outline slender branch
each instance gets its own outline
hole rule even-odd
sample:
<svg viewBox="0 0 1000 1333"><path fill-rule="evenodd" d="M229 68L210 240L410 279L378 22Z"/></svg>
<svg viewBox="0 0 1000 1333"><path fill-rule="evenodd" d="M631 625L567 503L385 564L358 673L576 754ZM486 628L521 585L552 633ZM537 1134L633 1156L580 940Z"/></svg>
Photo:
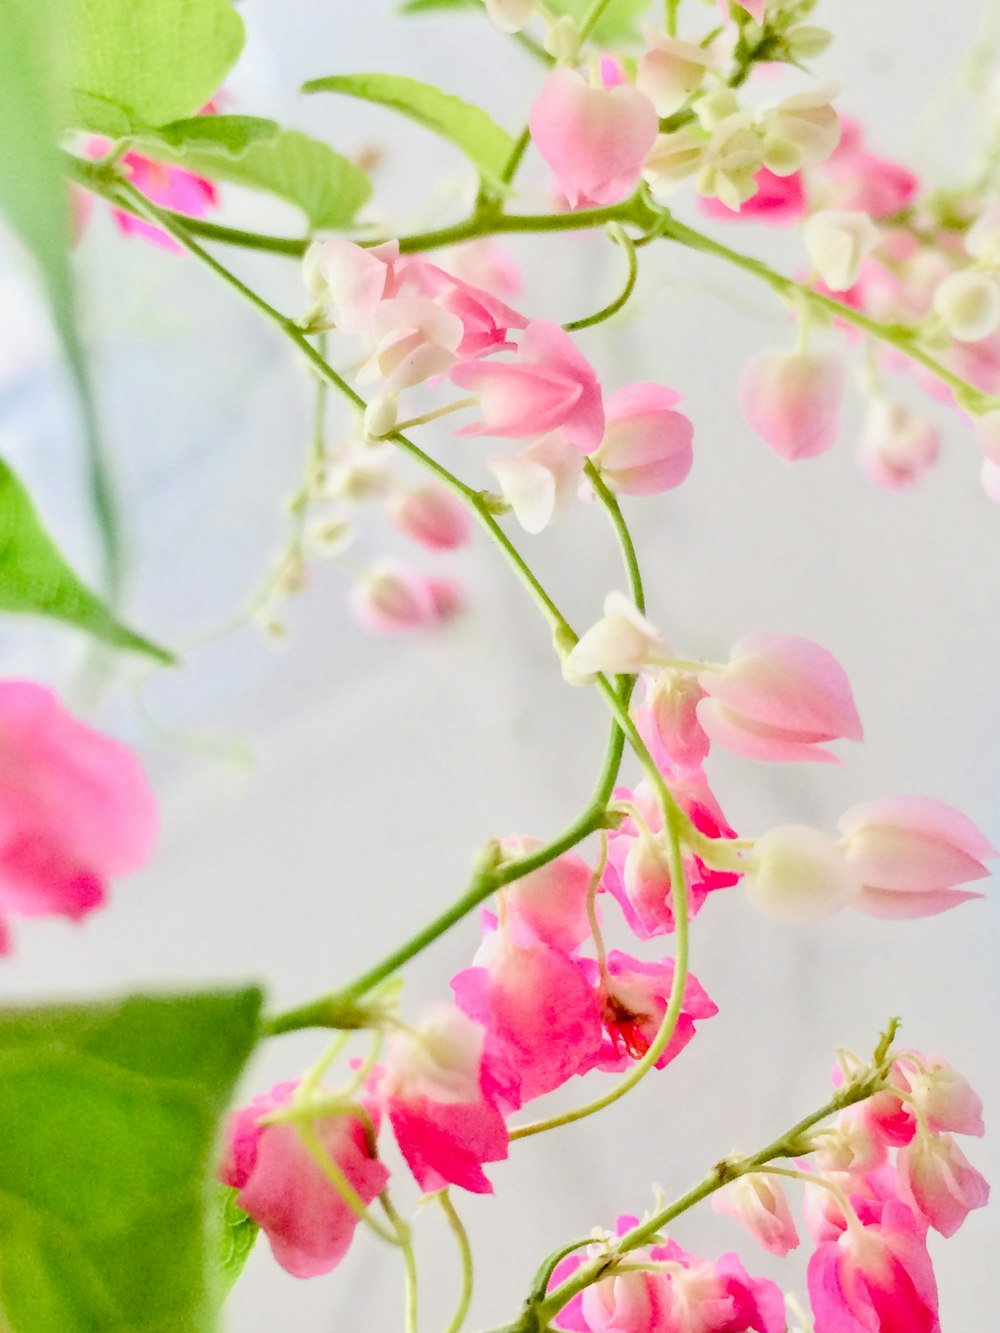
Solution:
<svg viewBox="0 0 1000 1333"><path fill-rule="evenodd" d="M569 332L575 332L598 324L610 318L625 306L633 293L638 277L638 258L635 244L618 223L608 224L608 231L616 242L625 249L627 264L627 277L622 291L609 303L593 314L564 324L563 328Z"/></svg>
<svg viewBox="0 0 1000 1333"><path fill-rule="evenodd" d="M459 1299L454 1315L445 1333L460 1333L468 1314L472 1298L474 1278L473 1256L467 1233L450 1197L448 1189L444 1189L436 1195L458 1245L461 1265L461 1283Z"/></svg>

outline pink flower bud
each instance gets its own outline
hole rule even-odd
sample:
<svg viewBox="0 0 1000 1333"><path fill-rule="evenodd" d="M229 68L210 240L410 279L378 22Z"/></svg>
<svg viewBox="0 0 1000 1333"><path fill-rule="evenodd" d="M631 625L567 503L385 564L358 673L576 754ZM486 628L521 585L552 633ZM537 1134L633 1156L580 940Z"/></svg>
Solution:
<svg viewBox="0 0 1000 1333"><path fill-rule="evenodd" d="M604 616L581 637L568 656L566 664L569 679L577 683L589 683L597 673L635 673L648 663L652 656L668 654L667 648L655 627L623 594L612 592L605 599Z"/></svg>
<svg viewBox="0 0 1000 1333"><path fill-rule="evenodd" d="M559 430L542 436L514 455L495 455L487 459L487 466L498 482L502 499L510 505L516 519L529 534L537 534L561 517L573 503L583 471L583 457Z"/></svg>
<svg viewBox="0 0 1000 1333"><path fill-rule="evenodd" d="M946 1237L953 1235L960 1227L971 1210L987 1205L990 1191L986 1180L968 1161L954 1140L948 1135L934 1135L918 1131L911 1143L901 1148L897 1158L897 1175L900 1197L925 1222Z"/></svg>
<svg viewBox="0 0 1000 1333"><path fill-rule="evenodd" d="M108 880L135 872L150 858L157 832L157 815L153 796L138 760L125 746L91 729L64 710L53 692L28 681L1 681L0 686L0 954L8 947L3 918L8 912L28 917L58 915L78 920L104 903Z"/></svg>
<svg viewBox="0 0 1000 1333"><path fill-rule="evenodd" d="M758 910L777 921L790 924L807 924L826 918L849 904L860 893L860 881L834 841L809 826L789 825L772 829L757 841L747 861L745 880L748 898Z"/></svg>
<svg viewBox="0 0 1000 1333"><path fill-rule="evenodd" d="M680 397L675 392L660 385L639 383L628 387L613 395L605 405L606 421L605 435L593 459L606 485L617 494L648 495L672 489L682 483L691 469L693 458L691 443L693 428L687 417L673 410Z"/></svg>
<svg viewBox="0 0 1000 1333"><path fill-rule="evenodd" d="M471 533L471 518L467 509L458 498L442 487L434 484L427 484L411 491L401 494L391 503L389 511L393 522L407 536L432 550L452 550L466 543Z"/></svg>
<svg viewBox="0 0 1000 1333"><path fill-rule="evenodd" d="M566 68L557 68L549 74L541 93L531 107L529 118L532 140L552 170L571 208L615 203L627 197L638 184L644 160L658 133L658 116L652 103L645 94L627 83L608 88L589 86L580 74Z"/></svg>
<svg viewBox="0 0 1000 1333"><path fill-rule="evenodd" d="M840 417L845 385L844 368L836 355L766 349L754 355L743 369L739 382L740 405L748 425L787 462L818 456L835 445L840 429Z"/></svg>
<svg viewBox="0 0 1000 1333"><path fill-rule="evenodd" d="M897 489L914 484L937 460L940 447L940 436L930 422L901 404L877 398L870 404L860 441L858 458L863 470L874 483L887 489Z"/></svg>
<svg viewBox="0 0 1000 1333"><path fill-rule="evenodd" d="M743 1225L766 1251L782 1257L799 1245L799 1239L785 1194L778 1179L762 1173L749 1173L739 1177L713 1196L713 1206L716 1211L732 1217Z"/></svg>
<svg viewBox="0 0 1000 1333"><path fill-rule="evenodd" d="M652 746L654 758L659 766L692 771L699 770L709 751L710 741L697 719L697 706L704 694L697 677L692 674L667 668L654 678L645 678L645 698L633 711L635 721L647 746Z"/></svg>
<svg viewBox="0 0 1000 1333"><path fill-rule="evenodd" d="M909 1092L924 1114L930 1129L935 1133L949 1132L977 1136L983 1136L982 1102L965 1078L939 1055L933 1053L922 1056L915 1052L903 1054L893 1067L893 1083Z"/></svg>
<svg viewBox="0 0 1000 1333"><path fill-rule="evenodd" d="M262 1125L258 1122L267 1115L290 1105L298 1083L281 1083L234 1114L229 1121L227 1156L220 1173L223 1183L238 1189L237 1203L262 1227L277 1262L293 1276L306 1278L331 1271L346 1253L359 1220L311 1155L293 1123ZM363 1122L353 1114L337 1114L316 1119L311 1123L323 1149L366 1206L386 1187L390 1172L374 1155ZM377 1132L379 1116L376 1104L363 1103Z"/></svg>
<svg viewBox="0 0 1000 1333"><path fill-rule="evenodd" d="M704 670L698 680L707 697L697 704L697 717L710 739L748 758L779 762L802 761L838 762L819 743L841 737L860 741L863 732L849 683L841 666L829 652L807 640L792 636L761 634L743 638L734 645L728 667Z"/></svg>
<svg viewBox="0 0 1000 1333"><path fill-rule="evenodd" d="M954 889L954 885L989 875L983 861L998 854L966 816L944 803L925 797L894 797L857 805L844 814L839 823L844 854L864 886L853 905L870 915L898 919L936 914L980 894Z"/></svg>
<svg viewBox="0 0 1000 1333"><path fill-rule="evenodd" d="M817 1171L862 1178L885 1163L887 1156L885 1139L873 1129L863 1106L853 1106L841 1112L833 1125L814 1131L811 1140L814 1146L813 1162Z"/></svg>
<svg viewBox="0 0 1000 1333"><path fill-rule="evenodd" d="M371 569L351 591L351 607L360 623L374 633L396 633L428 627L452 614L460 604L457 589L449 581L426 578L394 562L384 561Z"/></svg>

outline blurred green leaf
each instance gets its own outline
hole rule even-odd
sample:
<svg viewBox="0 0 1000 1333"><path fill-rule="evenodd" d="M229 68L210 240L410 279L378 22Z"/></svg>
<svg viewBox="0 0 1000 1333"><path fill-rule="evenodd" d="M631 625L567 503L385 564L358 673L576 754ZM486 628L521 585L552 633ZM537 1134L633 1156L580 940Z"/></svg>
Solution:
<svg viewBox="0 0 1000 1333"><path fill-rule="evenodd" d="M36 613L68 623L113 646L143 653L166 665L175 661L171 654L132 631L117 620L103 601L80 581L42 525L36 510L25 488L9 467L0 460L0 611Z"/></svg>
<svg viewBox="0 0 1000 1333"><path fill-rule="evenodd" d="M224 1287L228 1291L240 1276L259 1234L259 1226L236 1202L238 1191L220 1184L218 1188L217 1204L222 1223L221 1243L219 1251L219 1267Z"/></svg>
<svg viewBox="0 0 1000 1333"><path fill-rule="evenodd" d="M649 0L612 0L595 26L592 35L593 40L613 46L620 43L638 42L640 38L639 20L649 15ZM580 22L592 6L592 0L549 0L549 6L555 13L568 15Z"/></svg>
<svg viewBox="0 0 1000 1333"><path fill-rule="evenodd" d="M494 183L499 183L504 166L515 146L514 140L481 109L434 87L404 76L371 73L327 77L311 81L302 86L305 93L330 92L339 93L382 105L418 123L452 143L464 153L484 177Z"/></svg>
<svg viewBox="0 0 1000 1333"><path fill-rule="evenodd" d="M164 125L196 114L218 90L243 49L245 37L243 21L228 0L63 0L62 17L68 37L70 83L73 91L74 125L117 138L144 127ZM55 22L50 10L46 23Z"/></svg>
<svg viewBox="0 0 1000 1333"><path fill-rule="evenodd" d="M134 996L119 1002L0 1011L0 1197L0 1317L8 1333L214 1333L224 1285L218 1270L219 1218L214 1172L221 1118L258 1034L260 991L248 989L176 996Z"/></svg>
<svg viewBox="0 0 1000 1333"><path fill-rule="evenodd" d="M281 132L281 128L276 121L264 118L236 115L199 115L160 126L138 137L136 141L137 147L148 149L151 156L157 156L157 150L168 149L178 155L200 151L237 158L245 153L251 145L275 140Z"/></svg>

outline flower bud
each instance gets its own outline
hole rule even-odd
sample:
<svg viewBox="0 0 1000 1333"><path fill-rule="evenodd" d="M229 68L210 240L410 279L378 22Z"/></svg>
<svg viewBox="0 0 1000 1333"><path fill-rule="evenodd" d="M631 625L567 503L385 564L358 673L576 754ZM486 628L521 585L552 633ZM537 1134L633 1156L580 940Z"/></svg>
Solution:
<svg viewBox="0 0 1000 1333"><path fill-rule="evenodd" d="M520 31L531 21L537 6L537 0L484 0L488 16L499 30L506 33L515 33Z"/></svg>
<svg viewBox="0 0 1000 1333"><path fill-rule="evenodd" d="M806 164L823 161L831 155L840 139L840 119L831 101L835 90L828 86L787 98L762 114L760 126L764 139L764 164L778 176L790 175Z"/></svg>
<svg viewBox="0 0 1000 1333"><path fill-rule="evenodd" d="M650 26L642 30L649 49L638 61L636 84L650 99L660 117L667 117L684 105L690 95L700 87L706 71L713 63L711 53L700 45L664 35Z"/></svg>
<svg viewBox="0 0 1000 1333"><path fill-rule="evenodd" d="M914 483L937 461L940 444L939 434L930 422L902 404L879 398L872 401L867 413L859 445L859 461L863 470L874 483L887 489L897 489Z"/></svg>
<svg viewBox="0 0 1000 1333"><path fill-rule="evenodd" d="M828 210L815 213L806 222L803 233L806 248L813 265L828 288L837 292L849 290L858 281L862 262L875 248L879 241L879 231L865 212L841 212Z"/></svg>
<svg viewBox="0 0 1000 1333"><path fill-rule="evenodd" d="M569 654L566 665L575 683L590 682L597 673L635 673L648 663L652 655L666 655L666 646L654 626L640 613L629 599L620 593L612 592L605 599L604 616L582 636Z"/></svg>
<svg viewBox="0 0 1000 1333"><path fill-rule="evenodd" d="M765 349L754 356L746 365L739 379L739 400L747 424L787 462L814 457L828 450L836 442L840 428L840 416L845 384L844 370L839 359L831 353L786 352L780 349Z"/></svg>
<svg viewBox="0 0 1000 1333"><path fill-rule="evenodd" d="M696 128L687 127L670 134L659 134L646 158L642 174L657 198L669 194L687 178L701 167L707 150L708 141Z"/></svg>
<svg viewBox="0 0 1000 1333"><path fill-rule="evenodd" d="M710 133L725 120L734 115L740 114L739 102L732 89L724 86L707 93L698 100L693 109L696 117L702 128Z"/></svg>
<svg viewBox="0 0 1000 1333"><path fill-rule="evenodd" d="M715 1210L731 1217L742 1224L765 1250L782 1258L799 1245L799 1239L782 1186L778 1180L761 1173L748 1173L739 1177L717 1193L712 1200Z"/></svg>
<svg viewBox="0 0 1000 1333"><path fill-rule="evenodd" d="M425 578L393 562L385 561L372 568L352 590L350 600L352 610L364 627L375 633L396 633L429 627L452 613L457 607L457 593L453 585L446 581Z"/></svg>
<svg viewBox="0 0 1000 1333"><path fill-rule="evenodd" d="M363 426L366 439L377 440L393 432L398 418L398 396L394 393L385 393L370 400L365 409Z"/></svg>
<svg viewBox="0 0 1000 1333"><path fill-rule="evenodd" d="M471 530L471 519L465 505L441 486L429 484L397 496L389 505L389 514L395 525L407 536L432 550L451 550L467 543Z"/></svg>
<svg viewBox="0 0 1000 1333"><path fill-rule="evenodd" d="M693 463L691 443L693 428L688 418L673 409L680 398L675 392L660 385L639 383L623 389L609 399L605 406L606 430L602 443L593 458L606 485L617 494L648 495L672 489L684 481Z"/></svg>
<svg viewBox="0 0 1000 1333"><path fill-rule="evenodd" d="M569 15L564 14L555 19L549 26L544 43L545 49L560 64L569 65L576 61L579 52L581 41L579 27L575 20Z"/></svg>
<svg viewBox="0 0 1000 1333"><path fill-rule="evenodd" d="M934 292L933 307L951 336L961 342L979 342L1000 327L1000 285L988 275L970 270L965 270L948 276Z"/></svg>
<svg viewBox="0 0 1000 1333"><path fill-rule="evenodd" d="M745 881L748 897L755 907L770 918L788 924L807 924L826 918L850 904L861 890L861 881L835 842L824 834L808 826L790 825L772 829L757 841L746 863Z"/></svg>

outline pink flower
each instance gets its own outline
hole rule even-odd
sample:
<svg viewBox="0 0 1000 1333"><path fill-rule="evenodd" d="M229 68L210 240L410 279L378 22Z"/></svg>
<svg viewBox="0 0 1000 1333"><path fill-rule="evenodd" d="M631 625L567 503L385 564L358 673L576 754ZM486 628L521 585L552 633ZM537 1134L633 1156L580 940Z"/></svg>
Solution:
<svg viewBox="0 0 1000 1333"><path fill-rule="evenodd" d="M418 259L411 261L406 273L409 280L418 284L422 293L430 297L441 307L460 319L463 327L463 336L456 350L459 359L473 358L487 353L513 348L507 337L509 329L524 329L529 321L490 292L474 286L434 265Z"/></svg>
<svg viewBox="0 0 1000 1333"><path fill-rule="evenodd" d="M600 1053L602 1030L593 990L579 964L560 951L543 944L517 945L501 931L490 932L476 958L476 965L457 974L451 983L459 1008L487 1029L485 1060L489 1086L496 1088L498 1101L512 1109L563 1084L569 1078L592 1068Z"/></svg>
<svg viewBox="0 0 1000 1333"><path fill-rule="evenodd" d="M735 211L720 199L714 197L698 196L697 203L700 212L714 219L724 221L742 220L759 221L771 225L791 225L805 214L806 202L801 173L796 172L786 176L779 176L762 166L753 176L757 191Z"/></svg>
<svg viewBox="0 0 1000 1333"><path fill-rule="evenodd" d="M355 616L364 627L374 633L389 634L430 627L453 614L460 604L457 587L451 581L424 577L395 562L386 560L373 567L352 590L350 602Z"/></svg>
<svg viewBox="0 0 1000 1333"><path fill-rule="evenodd" d="M311 245L303 260L303 273L307 286L322 304L339 331L351 335L367 332L377 308L384 299L392 299L399 293L405 260L401 262L398 241L392 240L374 247L364 248L342 237L334 236Z"/></svg>
<svg viewBox="0 0 1000 1333"><path fill-rule="evenodd" d="M904 166L871 153L864 146L864 134L858 122L841 117L841 141L824 166L822 176L824 183L834 191L834 207L862 211L877 219L886 218L908 207L918 195L920 180Z"/></svg>
<svg viewBox="0 0 1000 1333"><path fill-rule="evenodd" d="M633 708L633 716L640 734L660 769L673 769L697 773L708 755L710 742L697 717L697 706L705 693L694 674L668 669L663 670L654 678L645 677L643 700Z"/></svg>
<svg viewBox="0 0 1000 1333"><path fill-rule="evenodd" d="M931 1227L948 1238L958 1230L971 1210L985 1206L989 1198L989 1185L980 1173L972 1167L951 1136L918 1132L911 1143L899 1150L897 1161L897 1179L901 1199Z"/></svg>
<svg viewBox="0 0 1000 1333"><path fill-rule="evenodd" d="M28 681L0 681L0 953L7 947L2 915L11 912L24 916L64 915L76 921L105 902L107 880L137 871L150 857L158 828L154 799L138 760L126 747L84 725L64 710L53 692Z"/></svg>
<svg viewBox="0 0 1000 1333"><path fill-rule="evenodd" d="M486 465L498 482L502 497L526 532L536 535L564 515L575 499L583 469L583 457L558 429L541 436L523 449L513 455L494 455L486 460Z"/></svg>
<svg viewBox="0 0 1000 1333"><path fill-rule="evenodd" d="M137 153L129 152L120 160L133 185L154 204L193 217L202 217L218 204L217 190L210 181L180 168L159 163ZM178 254L183 252L182 247L163 230L144 220L122 210L114 209L111 214L121 233L141 236L162 248Z"/></svg>
<svg viewBox="0 0 1000 1333"><path fill-rule="evenodd" d="M227 1156L220 1173L222 1182L239 1190L237 1202L263 1228L277 1262L294 1277L310 1277L331 1271L346 1253L359 1220L306 1147L293 1123L262 1125L258 1123L265 1116L290 1105L298 1083L286 1081L233 1114L229 1122ZM386 1187L389 1170L376 1158L362 1121L354 1114L325 1115L311 1123L326 1154L366 1205ZM378 1108L365 1102L365 1110L377 1130Z"/></svg>
<svg viewBox="0 0 1000 1333"><path fill-rule="evenodd" d="M618 203L638 186L643 163L658 133L658 118L650 98L630 84L620 83L612 87L591 87L577 72L560 67L549 74L542 91L531 107L529 118L532 140L553 172L571 208Z"/></svg>
<svg viewBox="0 0 1000 1333"><path fill-rule="evenodd" d="M849 683L842 668L829 652L805 639L793 636L761 634L744 637L733 646L729 666L702 671L699 681L707 696L697 706L697 718L711 740L748 758L779 762L803 761L838 762L820 743L841 737L856 740L862 739L862 729Z"/></svg>
<svg viewBox="0 0 1000 1333"><path fill-rule="evenodd" d="M849 1225L836 1240L821 1242L809 1262L808 1287L815 1323L815 1333L940 1333L936 1284L923 1232L909 1207L892 1199L873 1212L872 1220L865 1226Z"/></svg>
<svg viewBox="0 0 1000 1333"><path fill-rule="evenodd" d="M482 424L460 428L458 436L487 434L511 438L532 438L561 427L581 453L592 453L599 445L606 425L597 375L561 327L549 321L533 321L526 326L512 363L491 359L459 362L450 372L454 384L481 394Z"/></svg>
<svg viewBox="0 0 1000 1333"><path fill-rule="evenodd" d="M434 551L457 549L468 541L471 530L471 517L463 502L440 485L429 483L409 491L400 493L389 506L390 517L397 527L407 536Z"/></svg>
<svg viewBox="0 0 1000 1333"><path fill-rule="evenodd" d="M761 1173L746 1173L712 1196L715 1210L731 1217L742 1224L764 1249L780 1257L799 1245L799 1239L784 1192L777 1178Z"/></svg>
<svg viewBox="0 0 1000 1333"><path fill-rule="evenodd" d="M642 1058L654 1041L665 1015L673 981L675 967L672 959L647 963L613 949L607 956L607 984L602 981L597 964L588 958L580 963L596 988L605 1037L596 1067L609 1072L621 1072L628 1068L630 1061ZM695 1035L695 1022L715 1015L719 1010L694 976L689 974L685 982L681 1011L671 1039L656 1062L656 1068L663 1068L679 1054Z"/></svg>
<svg viewBox="0 0 1000 1333"><path fill-rule="evenodd" d="M922 1111L931 1133L959 1133L981 1137L984 1132L981 1100L964 1077L939 1055L905 1051L893 1064L891 1078L892 1084L910 1095ZM865 1101L862 1106L865 1118L872 1131L890 1145L905 1145L913 1139L917 1124L913 1109L890 1091L886 1090Z"/></svg>
<svg viewBox="0 0 1000 1333"><path fill-rule="evenodd" d="M845 384L844 367L835 354L792 352L771 348L757 353L745 366L739 379L739 401L746 423L787 462L816 457L835 445L840 429L840 416Z"/></svg>
<svg viewBox="0 0 1000 1333"><path fill-rule="evenodd" d="M970 820L954 808L933 799L913 796L881 799L854 807L844 814L839 823L845 855L861 879L864 888L853 905L872 916L900 919L937 914L978 895L952 886L989 875L983 861L998 854Z"/></svg>
<svg viewBox="0 0 1000 1333"><path fill-rule="evenodd" d="M523 289L523 281L520 267L512 255L490 238L482 237L455 247L449 254L449 268L452 274L467 283L473 283L479 288L501 299L514 298L520 295Z"/></svg>
<svg viewBox="0 0 1000 1333"><path fill-rule="evenodd" d="M404 295L381 301L372 314L367 331L375 344L374 352L357 373L358 382L365 383L381 378L384 382L382 393L393 393L422 383L429 378L445 374L455 363L458 348L465 333L461 319L428 297Z"/></svg>
<svg viewBox="0 0 1000 1333"><path fill-rule="evenodd" d="M648 495L673 489L684 481L693 463L692 438L693 428L688 418L673 409L680 400L674 391L657 384L638 383L630 386L613 395L605 405L606 427L604 437L593 459L606 485L618 495Z"/></svg>
<svg viewBox="0 0 1000 1333"><path fill-rule="evenodd" d="M593 871L578 853L570 851L507 885L502 891L509 933L515 943L527 946L540 943L569 954L575 951L590 934L587 900ZM519 836L505 839L503 845L505 856L514 859L524 858L543 845L540 839Z"/></svg>
<svg viewBox="0 0 1000 1333"><path fill-rule="evenodd" d="M869 407L859 445L859 462L866 475L877 485L894 490L913 485L936 463L940 448L940 435L931 423L901 404L877 398Z"/></svg>
<svg viewBox="0 0 1000 1333"><path fill-rule="evenodd" d="M420 1188L426 1193L454 1184L476 1193L492 1193L492 1186L482 1170L482 1163L505 1159L508 1152L508 1134L502 1114L483 1091L482 1065L485 1033L482 1027L451 1006L436 1005L427 1014L418 1032L397 1034L390 1042L385 1071L378 1082L378 1091L399 1146Z"/></svg>

